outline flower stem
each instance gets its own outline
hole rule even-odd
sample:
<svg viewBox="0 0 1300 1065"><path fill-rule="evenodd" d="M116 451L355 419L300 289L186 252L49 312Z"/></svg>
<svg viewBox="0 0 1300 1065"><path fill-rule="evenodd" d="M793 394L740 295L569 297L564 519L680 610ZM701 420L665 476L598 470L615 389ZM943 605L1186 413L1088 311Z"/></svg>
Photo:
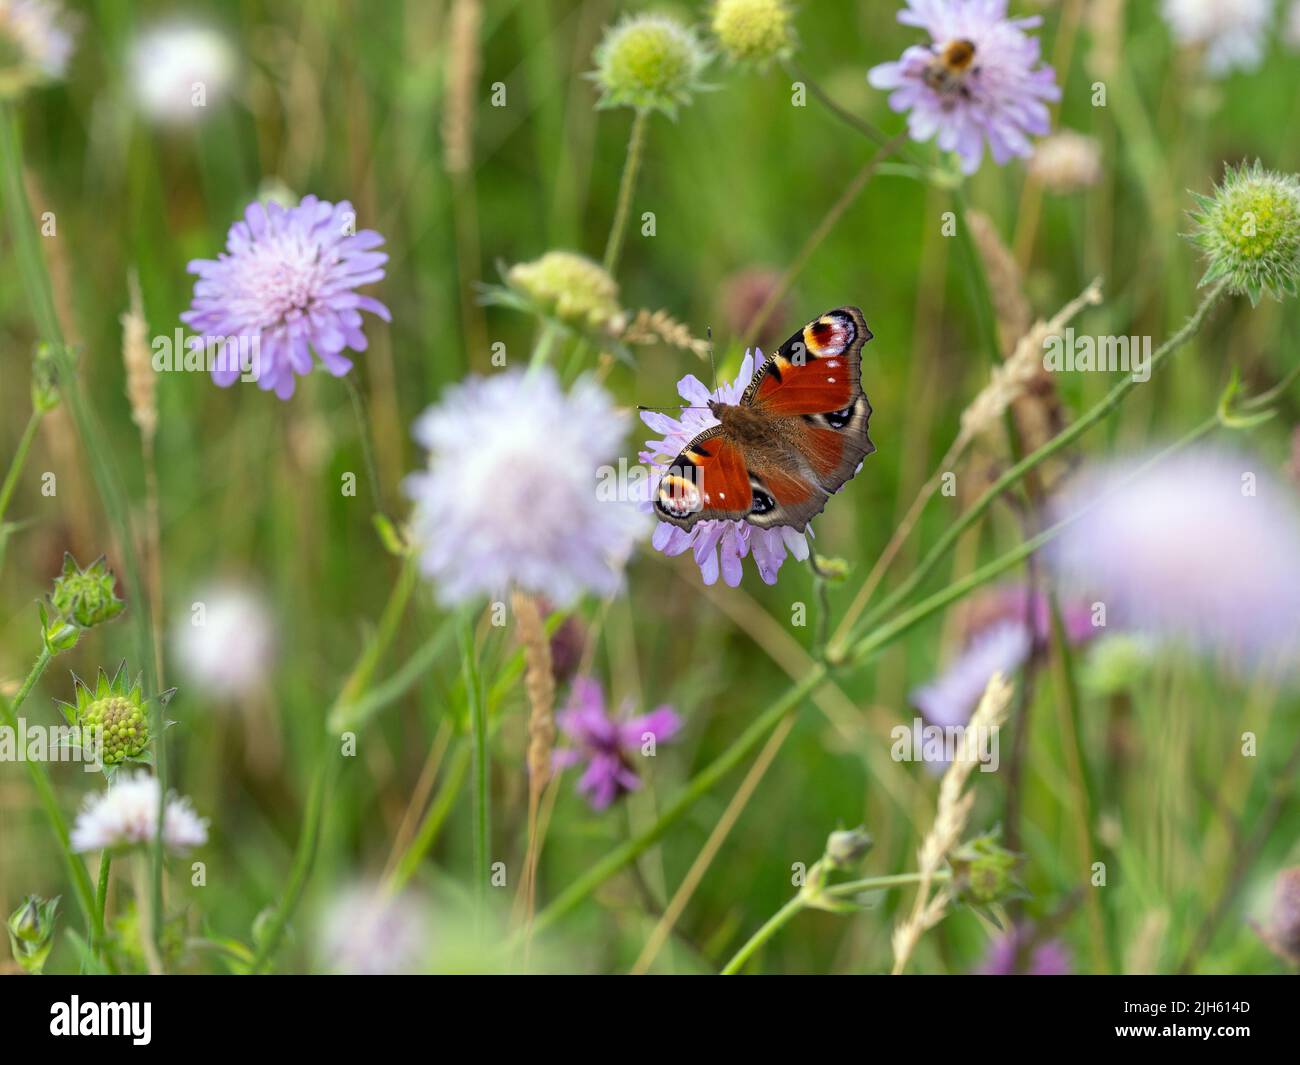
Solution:
<svg viewBox="0 0 1300 1065"><path fill-rule="evenodd" d="M39 409L34 409L26 425L2 486L0 486L0 525L3 525L3 520L31 446L38 426L43 414Z"/></svg>
<svg viewBox="0 0 1300 1065"><path fill-rule="evenodd" d="M869 629L906 599L928 576L965 531L972 526L1001 494L1045 461L1062 450L1112 413L1137 384L1131 374L1114 386L1102 400L1055 437L1011 466L946 530L932 549L904 581L875 608L861 625L861 629ZM1224 293L1224 283L1219 283L1207 293L1193 315L1152 354L1152 370L1199 332L1212 310ZM843 653L852 633L833 642L830 652L833 661Z"/></svg>
<svg viewBox="0 0 1300 1065"><path fill-rule="evenodd" d="M134 655L145 676L145 696L151 699L150 731L157 738L154 745L154 769L160 785L157 831L152 848L152 895L148 912L161 919L163 867L162 827L167 789L167 765L162 700L153 698L159 691L155 668L150 604L140 568L125 489L100 425L76 383L73 363L68 351L55 308L50 281L36 233L31 209L23 182L23 159L16 112L8 105L0 101L0 186L18 264L41 338L46 342L56 368L61 395L79 431L104 508L116 537L131 613ZM161 920L151 930L155 943L161 938Z"/></svg>
<svg viewBox="0 0 1300 1065"><path fill-rule="evenodd" d="M490 829L488 735L486 708L482 691L482 683L477 660L473 619L467 612L461 619L460 639L463 677L471 727L472 759L473 893L477 905L477 919L480 935L485 923L485 913L490 875Z"/></svg>
<svg viewBox="0 0 1300 1065"><path fill-rule="evenodd" d="M795 916L811 905L804 893L799 892L785 904L746 941L721 970L721 975L734 975L745 965L748 960ZM822 889L822 894L838 898L845 898L871 891L911 885L920 882L922 874L915 872L861 879L833 885ZM931 882L941 882L951 878L951 872L941 871L930 876Z"/></svg>
<svg viewBox="0 0 1300 1065"><path fill-rule="evenodd" d="M102 922L98 919L94 890L84 864L71 847L70 834L51 781L46 763L33 759L24 759L31 781L53 831L72 882L86 925L89 942L95 942L102 937ZM53 657L44 647L11 703L0 696L0 722L16 733L18 729L17 711L39 680Z"/></svg>
<svg viewBox="0 0 1300 1065"><path fill-rule="evenodd" d="M611 276L615 273L621 253L626 226L632 198L642 161L646 129L648 122L649 112L643 109L637 109L631 129L614 218L607 241L603 262L604 268Z"/></svg>
<svg viewBox="0 0 1300 1065"><path fill-rule="evenodd" d="M300 902L314 865L325 814L335 777L340 768L340 760L334 745L335 735L329 723L346 719L346 708L357 703L371 682L380 661L395 637L416 582L417 570L414 558L408 558L386 604L375 636L358 660L326 717L326 726L307 798L303 821L288 883L263 933L249 972L256 974L266 966L277 949L287 927Z"/></svg>

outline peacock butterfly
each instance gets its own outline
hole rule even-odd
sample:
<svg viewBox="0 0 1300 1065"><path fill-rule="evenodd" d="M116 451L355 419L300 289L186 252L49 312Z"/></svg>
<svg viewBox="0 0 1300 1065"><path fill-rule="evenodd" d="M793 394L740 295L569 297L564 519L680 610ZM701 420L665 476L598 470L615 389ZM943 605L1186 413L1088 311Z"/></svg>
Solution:
<svg viewBox="0 0 1300 1065"><path fill-rule="evenodd" d="M875 449L867 433L872 408L861 386L861 348L873 337L859 308L842 307L824 313L791 336L758 370L737 405L711 400L708 407L719 423L698 434L671 464L659 482L654 507L659 518L687 530L703 520L743 520L759 527L790 526L801 532Z"/></svg>

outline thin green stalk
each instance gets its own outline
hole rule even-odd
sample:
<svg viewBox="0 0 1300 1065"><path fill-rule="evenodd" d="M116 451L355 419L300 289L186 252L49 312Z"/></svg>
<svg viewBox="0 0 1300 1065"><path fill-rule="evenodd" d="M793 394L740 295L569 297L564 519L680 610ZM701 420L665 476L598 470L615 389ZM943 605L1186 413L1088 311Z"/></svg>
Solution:
<svg viewBox="0 0 1300 1065"><path fill-rule="evenodd" d="M111 851L105 850L101 853L95 902L95 923L88 940L91 950L99 953L103 960L111 966L104 941L106 933L106 908L112 861Z"/></svg>
<svg viewBox="0 0 1300 1065"><path fill-rule="evenodd" d="M1131 374L1115 385L1105 397L1077 420L1041 447L1012 465L946 530L932 549L905 580L878 604L858 628L869 629L906 599L928 576L966 530L972 526L1005 491L1042 463L1071 444L1114 411L1137 383ZM1151 365L1153 370L1173 352L1199 332L1210 312L1224 294L1224 285L1220 283L1210 290L1184 326L1171 336L1153 353ZM830 654L833 662L844 654L845 643L854 636L850 635L831 647Z"/></svg>
<svg viewBox="0 0 1300 1065"><path fill-rule="evenodd" d="M604 269L611 275L615 273L621 253L626 226L634 190L642 161L645 136L650 112L638 108L633 121L620 186L615 215L609 234L603 260Z"/></svg>
<svg viewBox="0 0 1300 1065"><path fill-rule="evenodd" d="M733 956L721 970L721 975L734 975L747 963L749 959L792 919L806 908L806 903L802 894L796 894L765 922Z"/></svg>
<svg viewBox="0 0 1300 1065"><path fill-rule="evenodd" d="M472 796L474 896L477 904L477 919L480 931L484 924L490 873L490 814L489 795L488 722L476 652L473 616L467 613L462 618L460 635L462 670L471 728L472 762Z"/></svg>
<svg viewBox="0 0 1300 1065"><path fill-rule="evenodd" d="M436 840L456 801L470 766L472 748L463 744L453 753L444 779L439 788L410 844L401 856L385 887L386 892L394 895L405 887Z"/></svg>
<svg viewBox="0 0 1300 1065"><path fill-rule="evenodd" d="M349 394L357 425L363 453L363 458L373 503L377 514L387 516L383 503L377 465L375 458L372 438L373 434L367 406L351 374L345 374L342 379Z"/></svg>
<svg viewBox="0 0 1300 1065"><path fill-rule="evenodd" d="M94 942L102 938L102 922L98 919L94 890L83 862L72 849L69 830L52 783L46 763L32 759L23 759L39 801L54 832L60 851L73 883L75 893L86 924L89 942ZM18 729L17 711L39 680L53 657L44 647L11 703L0 696L0 720L8 728L16 733Z"/></svg>
<svg viewBox="0 0 1300 1065"><path fill-rule="evenodd" d="M801 892L790 899L742 945L721 970L721 975L733 975L740 971L750 958L793 918L805 909L812 908L811 901ZM921 880L921 874L917 872L868 878L845 882L821 889L821 894L839 898L846 898L868 892L915 884ZM944 870L930 876L930 883L939 883L951 878L951 871Z"/></svg>
<svg viewBox="0 0 1300 1065"><path fill-rule="evenodd" d="M34 409L31 414L24 430L2 486L0 486L0 526L3 521L42 416L42 411Z"/></svg>

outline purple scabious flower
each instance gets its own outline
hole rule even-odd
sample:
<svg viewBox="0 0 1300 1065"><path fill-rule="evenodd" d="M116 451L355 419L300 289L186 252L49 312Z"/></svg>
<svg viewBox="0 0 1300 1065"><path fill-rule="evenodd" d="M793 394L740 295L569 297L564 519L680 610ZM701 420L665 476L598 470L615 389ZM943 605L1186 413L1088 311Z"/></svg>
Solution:
<svg viewBox="0 0 1300 1065"><path fill-rule="evenodd" d="M1014 157L1032 154L1028 134L1045 135L1051 130L1047 102L1061 98L1052 67L1040 65L1040 42L1023 31L1040 25L1038 16L1007 20L1007 0L910 0L897 17L900 23L925 29L933 40L929 46L911 45L898 60L871 68L867 78L874 88L892 90L888 105L897 112L908 112L908 127L913 140L926 142L937 134L939 148L958 153L964 173L975 173L981 162L985 140L996 163L1001 166Z"/></svg>
<svg viewBox="0 0 1300 1065"><path fill-rule="evenodd" d="M994 672L1010 676L1020 669L1035 649L1045 647L1051 636L1051 615L1048 597L1040 592L1030 594L1024 586L1012 585L991 590L969 608L975 619L963 649L935 680L915 690L909 699L929 723L943 727L967 724ZM1090 611L1080 602L1061 603L1062 621L1067 640L1073 645L1081 644L1095 634Z"/></svg>
<svg viewBox="0 0 1300 1065"><path fill-rule="evenodd" d="M1145 470L1140 459L1120 459L1085 470L1055 508L1057 518L1079 514L1045 553L1062 586L1083 591L1107 606L1107 621L1163 642L1180 643L1200 652L1223 657L1238 670L1293 668L1300 645L1300 503L1293 488L1269 473L1269 463L1232 451L1203 447L1162 460Z"/></svg>
<svg viewBox="0 0 1300 1065"><path fill-rule="evenodd" d="M727 586L738 587L742 576L742 560L751 552L763 582L773 585L787 553L802 561L810 555L806 535L788 527L759 528L741 520L708 520L698 522L689 532L667 522L660 522L652 537L653 548L673 557L691 549L705 584L713 585L721 574ZM721 384L712 394L693 374L679 380L678 393L689 405L676 418L661 412L641 412L642 421L663 438L647 441L640 458L652 468L648 496L641 506L650 513L658 482L670 463L697 434L719 423L707 406L711 398L726 404L738 404L752 377L756 360L755 355L747 352L735 381ZM764 358L761 351L756 352L758 361Z"/></svg>
<svg viewBox="0 0 1300 1065"><path fill-rule="evenodd" d="M1072 975L1070 951L1057 939L1036 941L1032 929L1018 927L993 941L976 973L980 975Z"/></svg>
<svg viewBox="0 0 1300 1065"><path fill-rule="evenodd" d="M314 353L331 375L344 376L354 365L342 352L367 350L360 311L368 311L390 322L391 314L384 304L355 290L383 279L387 253L375 251L385 239L373 230L355 231L355 212L350 202L330 203L308 194L295 208L254 201L228 231L227 250L215 260L191 260L186 269L197 276L191 309L179 316L197 335L195 344L216 352L213 380L225 388L241 376L241 362L251 350L252 373L261 389L273 389L282 400L293 396L297 377L312 371Z"/></svg>
<svg viewBox="0 0 1300 1065"><path fill-rule="evenodd" d="M1030 655L1033 643L1029 630L1022 624L1004 620L995 624L977 635L939 677L913 692L910 699L929 723L943 727L963 725L967 723L993 675L999 672L1009 677L1016 673Z"/></svg>
<svg viewBox="0 0 1300 1065"><path fill-rule="evenodd" d="M471 378L448 389L440 403L426 411L415 424L414 435L430 452L428 471L408 476L404 488L415 504L412 526L424 573L437 583L440 599L450 605L483 596L499 597L515 586L540 595L559 607L569 606L584 592L610 596L620 590L624 564L648 523L633 501L601 491L603 465L623 447L629 420L601 386L583 378L566 394L552 368L543 368Z"/></svg>
<svg viewBox="0 0 1300 1065"><path fill-rule="evenodd" d="M552 764L558 770L585 763L586 769L578 783L578 790L597 812L606 809L619 797L640 787L640 778L633 760L642 756L641 748L651 738L656 744L670 740L681 728L681 719L670 705L662 705L645 715L618 718L609 714L601 685L590 677L579 677L574 681L566 709L557 714L557 724L574 746L555 751Z"/></svg>

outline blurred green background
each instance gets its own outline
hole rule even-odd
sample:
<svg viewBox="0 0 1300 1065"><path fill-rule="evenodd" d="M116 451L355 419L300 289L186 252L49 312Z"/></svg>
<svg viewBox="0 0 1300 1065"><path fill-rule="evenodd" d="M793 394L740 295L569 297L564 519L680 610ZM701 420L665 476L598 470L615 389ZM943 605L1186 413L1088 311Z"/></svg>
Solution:
<svg viewBox="0 0 1300 1065"><path fill-rule="evenodd" d="M190 258L215 256L231 223L268 183L357 205L360 224L387 237L388 277L371 290L393 310L393 325L367 324L371 346L353 372L372 416L382 498L393 513L406 513L399 480L423 461L409 425L446 385L487 365L491 342L522 359L536 328L523 314L477 304L475 282L499 280L498 267L566 247L600 258L614 207L632 112L595 110L591 53L605 26L636 4L493 0L483 5L469 173L447 173L449 1L193 4L182 11L221 28L241 56L234 92L193 128L156 129L131 108L126 59L132 36L178 5L86 3L67 82L29 94L19 109L32 208L56 213L57 237L42 242L62 321L144 534L144 466L124 387L119 319L138 270L151 334L170 333L191 298ZM374 625L399 567L373 533L369 492L340 496L340 476L364 465L348 391L322 374L305 378L288 404L252 388L217 389L204 374L160 375L157 449L167 649L172 780L211 821L206 888L189 887L186 862L173 863L168 903L187 932L249 940L256 915L280 894L298 832L322 719ZM1200 266L1186 241L1188 189L1208 193L1227 161L1256 158L1287 173L1300 169L1300 64L1276 42L1259 72L1208 83L1147 3L1129 4L1116 51L1089 25L1098 3L1042 4L1044 50L1065 90L1055 122L1099 138L1105 175L1093 189L1058 197L1026 182L1024 164L984 165L966 192L1019 257L1033 310L1045 318L1100 275L1107 300L1075 323L1080 332L1165 336L1194 308ZM1162 660L1130 694L1122 750L1116 751L1113 704L1084 702L1084 745L1103 791L1098 817L1113 850L1100 942L1071 893L1088 890L1075 845L1057 683L1049 671L1038 678L1021 817L1029 916L1059 915L1080 970L1175 969L1237 870L1240 849L1300 733L1295 697L1218 678L1209 668ZM728 285L741 270L788 266L873 147L814 100L791 107L791 75L713 63L704 92L673 121L653 117L632 213L655 211L655 237L630 229L619 277L624 307L665 309L699 336L712 326L722 376L731 377L742 353ZM853 565L851 580L830 592L837 618L956 432L960 413L989 376L959 248L940 233L950 194L883 172L855 199L795 279L769 339L842 302L861 305L875 335L863 358L877 453L817 523L817 549ZM789 625L793 603L817 610L809 568L788 561L776 586L764 587L748 564L742 589L704 589L689 556L668 561L644 549L633 558L625 598L582 608L593 639L592 669L618 701L674 704L687 720L684 736L658 756L643 791L605 814L592 814L565 779L550 824L538 887L542 904L655 813L805 667L813 630ZM791 863L815 861L830 830L863 822L876 840L869 871L906 871L932 815L936 779L921 767L888 762L889 726L912 718L906 694L935 673L959 638L953 618L928 622L802 713L688 902L655 970L713 971L791 894ZM316 967L314 923L338 887L382 874L433 745L450 742L441 780L464 742L464 695L453 643L416 686L376 719L337 786L313 879L282 966ZM8 517L32 523L10 536L0 581L0 682L11 695L37 651L36 608L67 549L84 561L116 551L75 429L63 408L45 420ZM1112 420L1083 440L1086 454L1171 440L1209 415L1235 366L1253 389L1271 385L1297 358L1295 306L1235 300ZM629 872L615 877L554 929L548 966L585 971L627 971L740 783L734 772ZM200 589L224 577L262 587L274 608L279 653L260 705L233 711L178 676L170 634ZM864 75L917 40L888 1L800 5L798 60L840 105L892 134L903 126ZM806 913L763 951L771 972L878 971L889 967L889 934L906 891L855 918ZM0 907L7 915L26 892L63 893L63 872L21 766L0 764ZM1243 920L1276 869L1296 860L1300 813L1291 796L1196 966L1217 972L1281 970ZM509 677L496 688L492 851L515 870L526 846L525 693ZM26 420L35 326L6 233L0 240L0 455L7 462ZM469 791L462 786L410 887L438 901L451 938L470 862ZM709 373L690 353L650 346L608 372L607 384L624 404L671 404L680 375ZM71 694L70 668L84 677L130 653L122 623L95 631L50 670L25 711L34 718ZM988 933L969 913L955 913L921 943L918 970L965 973L980 960ZM1017 515L1000 506L947 564L958 575L1019 541ZM424 590L380 671L385 677L433 632L441 616ZM888 588L952 520L962 500L936 499L892 568ZM1276 469L1288 460L1295 394L1250 441ZM1062 401L1074 413L1097 401L1115 378L1077 373L1058 378ZM489 684L516 658L512 636L489 630L483 656ZM976 826L1004 817L1002 782L979 777ZM57 766L65 811L97 778ZM1260 734L1261 756L1249 766L1234 755L1243 728ZM181 969L221 970L220 959L188 951ZM704 4L658 5L702 26ZM990 443L970 468L1006 462ZM61 939L50 969L76 968ZM41 496L41 472L57 474L58 496ZM1108 106L1092 106L1092 83L1107 81ZM506 107L488 105L493 82L505 83Z"/></svg>

